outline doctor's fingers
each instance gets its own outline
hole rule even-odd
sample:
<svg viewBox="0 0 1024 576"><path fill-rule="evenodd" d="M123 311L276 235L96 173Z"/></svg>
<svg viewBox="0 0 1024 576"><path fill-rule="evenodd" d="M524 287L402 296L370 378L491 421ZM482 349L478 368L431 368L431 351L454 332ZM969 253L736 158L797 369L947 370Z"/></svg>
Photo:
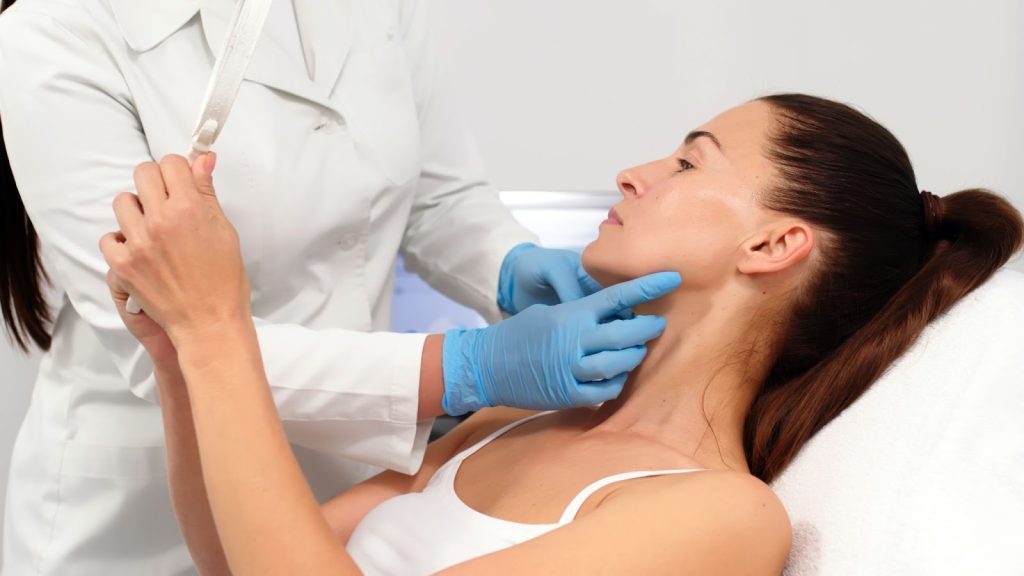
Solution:
<svg viewBox="0 0 1024 576"><path fill-rule="evenodd" d="M611 286L580 300L578 305L589 309L596 313L599 319L611 318L639 304L656 299L676 289L681 284L681 276L675 272L658 272Z"/></svg>
<svg viewBox="0 0 1024 576"><path fill-rule="evenodd" d="M585 271L581 264L577 272L578 278L578 284L581 288L583 293L583 297L589 296L601 291L605 288ZM634 314L630 308L625 308L612 316L625 320L633 318Z"/></svg>
<svg viewBox="0 0 1024 576"><path fill-rule="evenodd" d="M576 387L574 395L578 401L577 405L581 404L586 405L596 405L616 398L621 392L629 374L621 374L616 377L600 381L583 383Z"/></svg>
<svg viewBox="0 0 1024 576"><path fill-rule="evenodd" d="M111 232L102 236L99 243L100 250L112 273L114 273L119 281L119 285L127 290L129 287L125 277L125 272L130 269L133 259L131 252L125 242L125 238L121 232ZM108 281L112 278L108 272Z"/></svg>
<svg viewBox="0 0 1024 576"><path fill-rule="evenodd" d="M200 215L227 219L215 193L212 180L212 174L216 161L216 155L212 153L201 154L191 166L184 157L176 155L165 156L161 161L160 166L167 189L170 206L183 210L186 215L193 217Z"/></svg>
<svg viewBox="0 0 1024 576"><path fill-rule="evenodd" d="M622 350L607 351L585 356L576 362L573 366L573 375L579 382L590 382L604 380L628 373L641 363L646 354L647 350L643 345Z"/></svg>
<svg viewBox="0 0 1024 576"><path fill-rule="evenodd" d="M579 280L576 270L567 266L553 268L548 271L545 280L554 291L558 298L559 302L568 302L584 298L585 294Z"/></svg>
<svg viewBox="0 0 1024 576"><path fill-rule="evenodd" d="M578 283L584 292L584 296L588 296L602 290L604 287L588 274L580 265L577 273L578 275Z"/></svg>
<svg viewBox="0 0 1024 576"><path fill-rule="evenodd" d="M107 233L100 238L100 249L105 260L109 267L107 278L108 283L116 279L116 286L125 292L135 293L135 282L140 279L139 270L151 269L150 244L147 240L141 248L137 242L133 248L121 231Z"/></svg>
<svg viewBox="0 0 1024 576"><path fill-rule="evenodd" d="M170 154L163 157L160 162L159 167L166 187L168 199L172 201L183 199L193 199L199 195L188 160L181 155Z"/></svg>
<svg viewBox="0 0 1024 576"><path fill-rule="evenodd" d="M598 324L593 330L582 332L580 344L584 354L594 354L609 350L621 350L638 346L642 346L648 341L661 335L665 328L666 322L661 316L643 315L626 320L616 320L602 324Z"/></svg>
<svg viewBox="0 0 1024 576"><path fill-rule="evenodd" d="M117 195L113 202L113 210L123 237L132 241L144 243L148 240L148 236L142 207L137 196L129 192L122 192Z"/></svg>
<svg viewBox="0 0 1024 576"><path fill-rule="evenodd" d="M208 152L198 157L192 164L191 169L197 191L203 196L211 198L216 202L216 192L213 183L213 172L215 168L217 156L215 152Z"/></svg>
<svg viewBox="0 0 1024 576"><path fill-rule="evenodd" d="M136 166L133 176L139 199L147 216L153 216L167 200L167 191L162 172L158 164L150 161L141 163Z"/></svg>
<svg viewBox="0 0 1024 576"><path fill-rule="evenodd" d="M125 305L129 296L129 285L112 269L108 269L106 280L111 296L119 308L123 308Z"/></svg>

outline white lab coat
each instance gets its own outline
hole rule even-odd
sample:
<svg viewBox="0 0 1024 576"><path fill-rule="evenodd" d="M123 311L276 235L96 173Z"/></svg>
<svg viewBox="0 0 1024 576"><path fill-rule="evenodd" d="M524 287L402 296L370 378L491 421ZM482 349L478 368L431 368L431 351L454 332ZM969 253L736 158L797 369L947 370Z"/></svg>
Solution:
<svg viewBox="0 0 1024 576"><path fill-rule="evenodd" d="M419 467L430 423L416 422L418 377L423 336L387 333L396 254L436 288L496 320L496 277L503 257L514 244L537 239L519 225L482 180L474 148L443 91L428 41L426 16L416 0L296 0L296 14L305 60L315 72L311 81L301 55L285 54L285 43L262 37L232 113L215 147L219 155L215 179L219 197L240 235L267 372L286 429L315 492L324 499L382 466L409 472ZM28 213L40 235L46 268L63 295L50 352L44 356L30 407L13 452L4 526L4 574L118 575L179 574L193 572L173 517L168 494L161 419L148 357L121 324L109 296L98 238L116 227L110 203L118 191L133 190L132 169L139 162L186 151L214 58L226 36L231 0L22 0L0 18L0 112L12 167Z"/></svg>

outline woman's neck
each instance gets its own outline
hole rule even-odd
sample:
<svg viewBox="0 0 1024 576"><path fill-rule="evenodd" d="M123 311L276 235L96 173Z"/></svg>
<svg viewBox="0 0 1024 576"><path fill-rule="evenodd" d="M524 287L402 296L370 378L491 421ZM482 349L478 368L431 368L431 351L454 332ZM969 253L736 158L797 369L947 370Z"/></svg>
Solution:
<svg viewBox="0 0 1024 576"><path fill-rule="evenodd" d="M595 414L595 430L623 432L645 436L670 446L708 468L725 468L747 471L747 464L743 449L743 424L758 383L762 381L768 365L763 326L752 310L764 308L763 303L753 307L749 287L737 286L705 290L682 290L658 301L635 310L637 314L659 314L667 320L666 331L656 340L648 343L648 353L642 364L634 370L620 397L603 405Z"/></svg>

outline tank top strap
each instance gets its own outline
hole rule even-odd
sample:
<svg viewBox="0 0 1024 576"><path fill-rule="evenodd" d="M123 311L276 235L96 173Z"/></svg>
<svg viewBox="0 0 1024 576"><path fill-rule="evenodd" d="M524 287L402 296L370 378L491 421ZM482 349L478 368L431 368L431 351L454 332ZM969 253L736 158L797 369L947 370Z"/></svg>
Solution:
<svg viewBox="0 0 1024 576"><path fill-rule="evenodd" d="M542 416L549 414L555 411L544 411L513 422L504 426L453 457L449 462L460 462L469 457L495 439L512 429Z"/></svg>
<svg viewBox="0 0 1024 576"><path fill-rule="evenodd" d="M569 504L557 524L562 525L572 522L585 501L598 490L610 484L621 481L653 476L673 474L680 474L701 471L705 469L667 469L663 470L635 471L620 473L597 480L582 490Z"/></svg>

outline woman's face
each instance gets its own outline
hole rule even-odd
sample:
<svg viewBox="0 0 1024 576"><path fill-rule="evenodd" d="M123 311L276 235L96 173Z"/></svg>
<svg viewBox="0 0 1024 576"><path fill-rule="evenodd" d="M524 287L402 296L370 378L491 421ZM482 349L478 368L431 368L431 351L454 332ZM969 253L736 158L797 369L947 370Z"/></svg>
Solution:
<svg viewBox="0 0 1024 576"><path fill-rule="evenodd" d="M773 168L764 153L772 120L769 104L754 102L727 111L689 134L682 145L670 156L622 171L616 179L623 198L600 226L598 238L586 247L582 256L583 266L597 281L607 285L658 271L671 270L682 274L684 289L715 287L736 272L736 259L743 241L751 236L766 213L755 201L755 196L768 185L773 177Z"/></svg>

